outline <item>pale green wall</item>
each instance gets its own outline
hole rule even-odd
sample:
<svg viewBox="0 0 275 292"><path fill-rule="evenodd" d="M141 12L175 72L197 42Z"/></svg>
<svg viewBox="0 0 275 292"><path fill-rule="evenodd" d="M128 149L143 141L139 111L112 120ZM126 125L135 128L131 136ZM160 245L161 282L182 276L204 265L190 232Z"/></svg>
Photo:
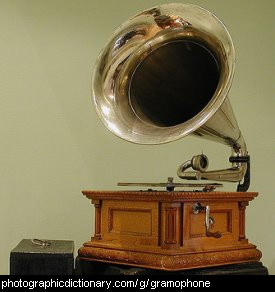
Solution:
<svg viewBox="0 0 275 292"><path fill-rule="evenodd" d="M230 150L221 145L190 137L167 145L150 147L134 145L118 139L106 130L97 117L90 101L90 73L98 53L116 27L135 13L165 1L148 0L144 1L68 0L0 0L0 194L1 198L0 213L0 274L8 274L9 251L23 238L71 239L75 241L76 250L93 233L93 209L88 200L81 195L81 189L115 189L117 181L162 181L174 174L180 163L203 150L210 157L210 168L226 166ZM200 0L192 2L202 6L215 13L227 26L234 41L237 53L236 73L231 92L231 101L252 158L252 182L250 190L259 191L260 195L247 209L247 236L263 253L263 262L275 275L275 246L274 145L274 91L274 20L275 0L241 1ZM226 185L226 190L234 190L234 185Z"/></svg>

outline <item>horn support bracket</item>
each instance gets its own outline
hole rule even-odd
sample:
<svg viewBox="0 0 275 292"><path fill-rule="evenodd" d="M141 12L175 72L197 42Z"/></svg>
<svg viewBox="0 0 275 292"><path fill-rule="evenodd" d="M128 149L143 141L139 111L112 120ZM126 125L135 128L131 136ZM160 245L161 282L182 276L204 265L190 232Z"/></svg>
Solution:
<svg viewBox="0 0 275 292"><path fill-rule="evenodd" d="M232 156L229 159L229 161L232 163L245 163L246 165L246 171L244 176L242 184L240 181L237 187L237 192L245 192L249 189L250 183L250 156L248 155L245 156L236 156L238 157Z"/></svg>

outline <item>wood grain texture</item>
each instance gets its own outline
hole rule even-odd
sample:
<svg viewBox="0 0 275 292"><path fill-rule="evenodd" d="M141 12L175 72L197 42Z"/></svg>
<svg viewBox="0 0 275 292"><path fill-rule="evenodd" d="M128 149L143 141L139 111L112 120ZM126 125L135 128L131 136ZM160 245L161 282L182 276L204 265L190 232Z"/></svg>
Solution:
<svg viewBox="0 0 275 292"><path fill-rule="evenodd" d="M81 192L89 199L102 199L125 200L123 199L138 201L167 201L169 202L201 200L202 201L216 199L220 199L223 201L227 200L240 201L250 201L259 195L257 192L184 192L176 191L172 192L162 191L105 191L95 190L97 191L89 190L85 190Z"/></svg>
<svg viewBox="0 0 275 292"><path fill-rule="evenodd" d="M79 256L83 259L123 264L167 270L177 270L253 261L258 261L261 257L261 252L245 238L245 212L247 204L256 197L258 193L226 192L159 192L153 191L143 192L83 191L84 195L92 201L96 208L95 219L95 233L90 242L84 243L83 247L79 249ZM211 237L206 231L205 220L205 211L203 210L198 214L193 214L193 206L197 203L210 206L210 213L213 223L210 227L211 232L220 232L222 236L218 238Z"/></svg>
<svg viewBox="0 0 275 292"><path fill-rule="evenodd" d="M108 250L108 257L106 254L106 250L100 248L90 247L84 247L81 248L79 255L81 259L112 263L150 268L156 269L173 271L174 270L181 270L206 267L224 265L245 262L259 261L262 253L253 246L251 248L232 250L218 250L210 252L199 252L187 254L175 254L177 255L146 253L133 251L117 250Z"/></svg>

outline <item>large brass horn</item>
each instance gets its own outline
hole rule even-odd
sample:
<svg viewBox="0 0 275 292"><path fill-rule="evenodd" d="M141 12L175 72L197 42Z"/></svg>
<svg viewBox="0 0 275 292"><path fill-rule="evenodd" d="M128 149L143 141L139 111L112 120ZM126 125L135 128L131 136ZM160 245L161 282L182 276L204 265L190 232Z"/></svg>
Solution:
<svg viewBox="0 0 275 292"><path fill-rule="evenodd" d="M191 134L223 143L232 148L231 167L227 169L214 171L206 171L208 160L205 155L199 155L181 165L178 170L178 177L185 179L207 179L221 181L239 182L238 191L246 191L249 186L249 157L247 153L246 145L235 118L229 101L227 97L233 78L235 61L235 52L231 38L227 30L218 18L208 11L195 5L174 3L162 5L147 10L133 17L120 26L99 56L94 71L92 83L92 93L97 112L106 127L121 138L134 143L145 144L158 144L170 142ZM190 166L196 171L192 172L184 171Z"/></svg>

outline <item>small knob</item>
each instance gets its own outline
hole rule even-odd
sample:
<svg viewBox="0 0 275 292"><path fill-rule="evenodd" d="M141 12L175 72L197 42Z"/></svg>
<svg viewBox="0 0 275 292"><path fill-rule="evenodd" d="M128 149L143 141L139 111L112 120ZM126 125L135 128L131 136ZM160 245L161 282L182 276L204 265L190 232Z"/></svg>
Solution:
<svg viewBox="0 0 275 292"><path fill-rule="evenodd" d="M173 177L168 177L167 186L166 187L167 191L174 191L175 186L173 182Z"/></svg>

